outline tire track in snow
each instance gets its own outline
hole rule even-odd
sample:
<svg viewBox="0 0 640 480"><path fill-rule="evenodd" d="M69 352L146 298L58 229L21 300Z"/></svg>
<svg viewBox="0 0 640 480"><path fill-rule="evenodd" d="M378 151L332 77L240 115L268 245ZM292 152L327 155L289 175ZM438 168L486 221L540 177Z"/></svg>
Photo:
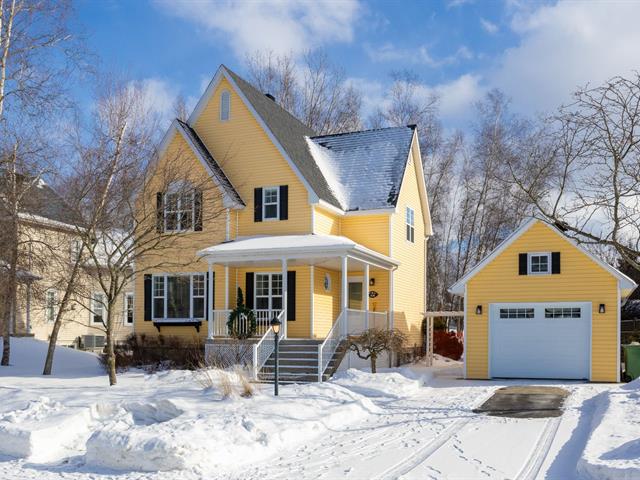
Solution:
<svg viewBox="0 0 640 480"><path fill-rule="evenodd" d="M385 471L379 476L375 480L392 480L408 473L424 462L437 451L463 428L472 421L473 417L458 419L454 423L447 427L431 441L404 459Z"/></svg>
<svg viewBox="0 0 640 480"><path fill-rule="evenodd" d="M514 480L534 480L538 474L545 459L550 450L552 444L560 425L562 416L548 419L535 445L531 454L521 469L516 476Z"/></svg>

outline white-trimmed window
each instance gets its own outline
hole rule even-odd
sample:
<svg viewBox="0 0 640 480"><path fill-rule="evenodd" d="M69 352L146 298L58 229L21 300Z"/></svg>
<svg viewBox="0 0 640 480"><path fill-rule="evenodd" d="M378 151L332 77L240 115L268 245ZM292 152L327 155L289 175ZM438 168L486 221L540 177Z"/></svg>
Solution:
<svg viewBox="0 0 640 480"><path fill-rule="evenodd" d="M410 207L406 207L406 238L408 242L414 243L415 239L415 214L414 209Z"/></svg>
<svg viewBox="0 0 640 480"><path fill-rule="evenodd" d="M545 308L545 318L581 318L581 307L562 307L560 308Z"/></svg>
<svg viewBox="0 0 640 480"><path fill-rule="evenodd" d="M551 254L547 252L542 253L528 253L528 274L532 275L543 274L551 274Z"/></svg>
<svg viewBox="0 0 640 480"><path fill-rule="evenodd" d="M100 292L93 292L91 299L91 319L92 323L97 324L104 324L106 307L106 301L104 293Z"/></svg>
<svg viewBox="0 0 640 480"><path fill-rule="evenodd" d="M52 323L55 321L56 314L57 294L56 289L48 289L45 293L45 317L47 322Z"/></svg>
<svg viewBox="0 0 640 480"><path fill-rule="evenodd" d="M220 121L228 121L230 117L230 92L225 90L221 93L220 100Z"/></svg>
<svg viewBox="0 0 640 480"><path fill-rule="evenodd" d="M275 220L279 219L280 202L279 187L264 187L263 190L263 219L268 220Z"/></svg>
<svg viewBox="0 0 640 480"><path fill-rule="evenodd" d="M125 325L134 325L134 292L126 292L124 298L124 321Z"/></svg>
<svg viewBox="0 0 640 480"><path fill-rule="evenodd" d="M70 245L70 261L71 263L75 263L78 259L80 255L81 247L82 243L81 241L77 239L72 239Z"/></svg>
<svg viewBox="0 0 640 480"><path fill-rule="evenodd" d="M201 319L205 317L206 275L202 273L187 274L153 275L153 310L152 315L154 319Z"/></svg>
<svg viewBox="0 0 640 480"><path fill-rule="evenodd" d="M164 196L164 231L171 232L178 232L192 230L195 222L195 204L194 199L195 191L189 188L183 189L170 189Z"/></svg>
<svg viewBox="0 0 640 480"><path fill-rule="evenodd" d="M282 275L274 273L257 273L255 276L255 307L259 310L282 310L282 294L283 288Z"/></svg>

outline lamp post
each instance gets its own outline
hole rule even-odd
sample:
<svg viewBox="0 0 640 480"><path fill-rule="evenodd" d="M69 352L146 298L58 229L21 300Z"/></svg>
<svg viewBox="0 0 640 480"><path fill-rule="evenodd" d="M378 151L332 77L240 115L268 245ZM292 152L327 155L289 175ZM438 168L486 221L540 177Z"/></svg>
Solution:
<svg viewBox="0 0 640 480"><path fill-rule="evenodd" d="M270 323L275 335L275 355L274 378L274 395L278 397L279 367L279 358L278 354L279 348L279 334L281 323L278 319L276 313L274 312L273 318Z"/></svg>

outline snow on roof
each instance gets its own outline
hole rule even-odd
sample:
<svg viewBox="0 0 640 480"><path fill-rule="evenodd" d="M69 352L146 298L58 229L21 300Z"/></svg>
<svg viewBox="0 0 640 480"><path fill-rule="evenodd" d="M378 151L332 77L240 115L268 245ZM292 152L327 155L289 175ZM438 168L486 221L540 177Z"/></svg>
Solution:
<svg viewBox="0 0 640 480"><path fill-rule="evenodd" d="M307 139L310 151L343 209L347 211L380 209L395 207L399 193L412 142L415 126L386 128L313 137Z"/></svg>
<svg viewBox="0 0 640 480"><path fill-rule="evenodd" d="M383 267L394 267L398 265L397 261L380 253L367 248L345 237L330 235L307 234L303 235L259 236L241 238L209 247L199 251L198 256L221 260L236 260L240 259L263 260L284 257L291 258L312 256L317 257L335 257L355 253L364 259L375 260L381 263Z"/></svg>

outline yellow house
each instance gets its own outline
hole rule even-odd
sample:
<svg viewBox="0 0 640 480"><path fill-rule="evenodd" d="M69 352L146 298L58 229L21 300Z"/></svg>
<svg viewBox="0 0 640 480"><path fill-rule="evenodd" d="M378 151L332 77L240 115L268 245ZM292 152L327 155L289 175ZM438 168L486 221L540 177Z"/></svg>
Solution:
<svg viewBox="0 0 640 480"><path fill-rule="evenodd" d="M477 379L498 378L532 378L585 379L598 382L615 382L620 380L620 305L637 286L631 279L585 250L555 227L533 218L513 233L488 256L450 288L450 292L464 297L465 331L465 377Z"/></svg>
<svg viewBox="0 0 640 480"><path fill-rule="evenodd" d="M228 334L227 321L241 289L247 306L254 310L257 326L253 356L254 367L260 371L273 350L273 332L269 325L275 315L282 321L281 334L288 346L312 349L307 370L323 371L344 335L375 325L400 329L408 335L408 347L421 344L421 325L426 293L426 241L432 232L416 127L410 126L319 136L283 109L268 95L259 91L225 66L220 67L186 123L175 120L164 137L159 162L171 152L181 151L181 163L195 182L211 178L221 196L196 193L176 210L190 219L183 225L177 219L171 192L158 192L158 217L163 228L181 231L175 248L162 254L183 259L185 266L150 272L141 259L136 267L145 272L136 277L136 309L135 332L207 340L207 350L223 343ZM219 208L225 212L210 221L190 221L207 209Z"/></svg>

